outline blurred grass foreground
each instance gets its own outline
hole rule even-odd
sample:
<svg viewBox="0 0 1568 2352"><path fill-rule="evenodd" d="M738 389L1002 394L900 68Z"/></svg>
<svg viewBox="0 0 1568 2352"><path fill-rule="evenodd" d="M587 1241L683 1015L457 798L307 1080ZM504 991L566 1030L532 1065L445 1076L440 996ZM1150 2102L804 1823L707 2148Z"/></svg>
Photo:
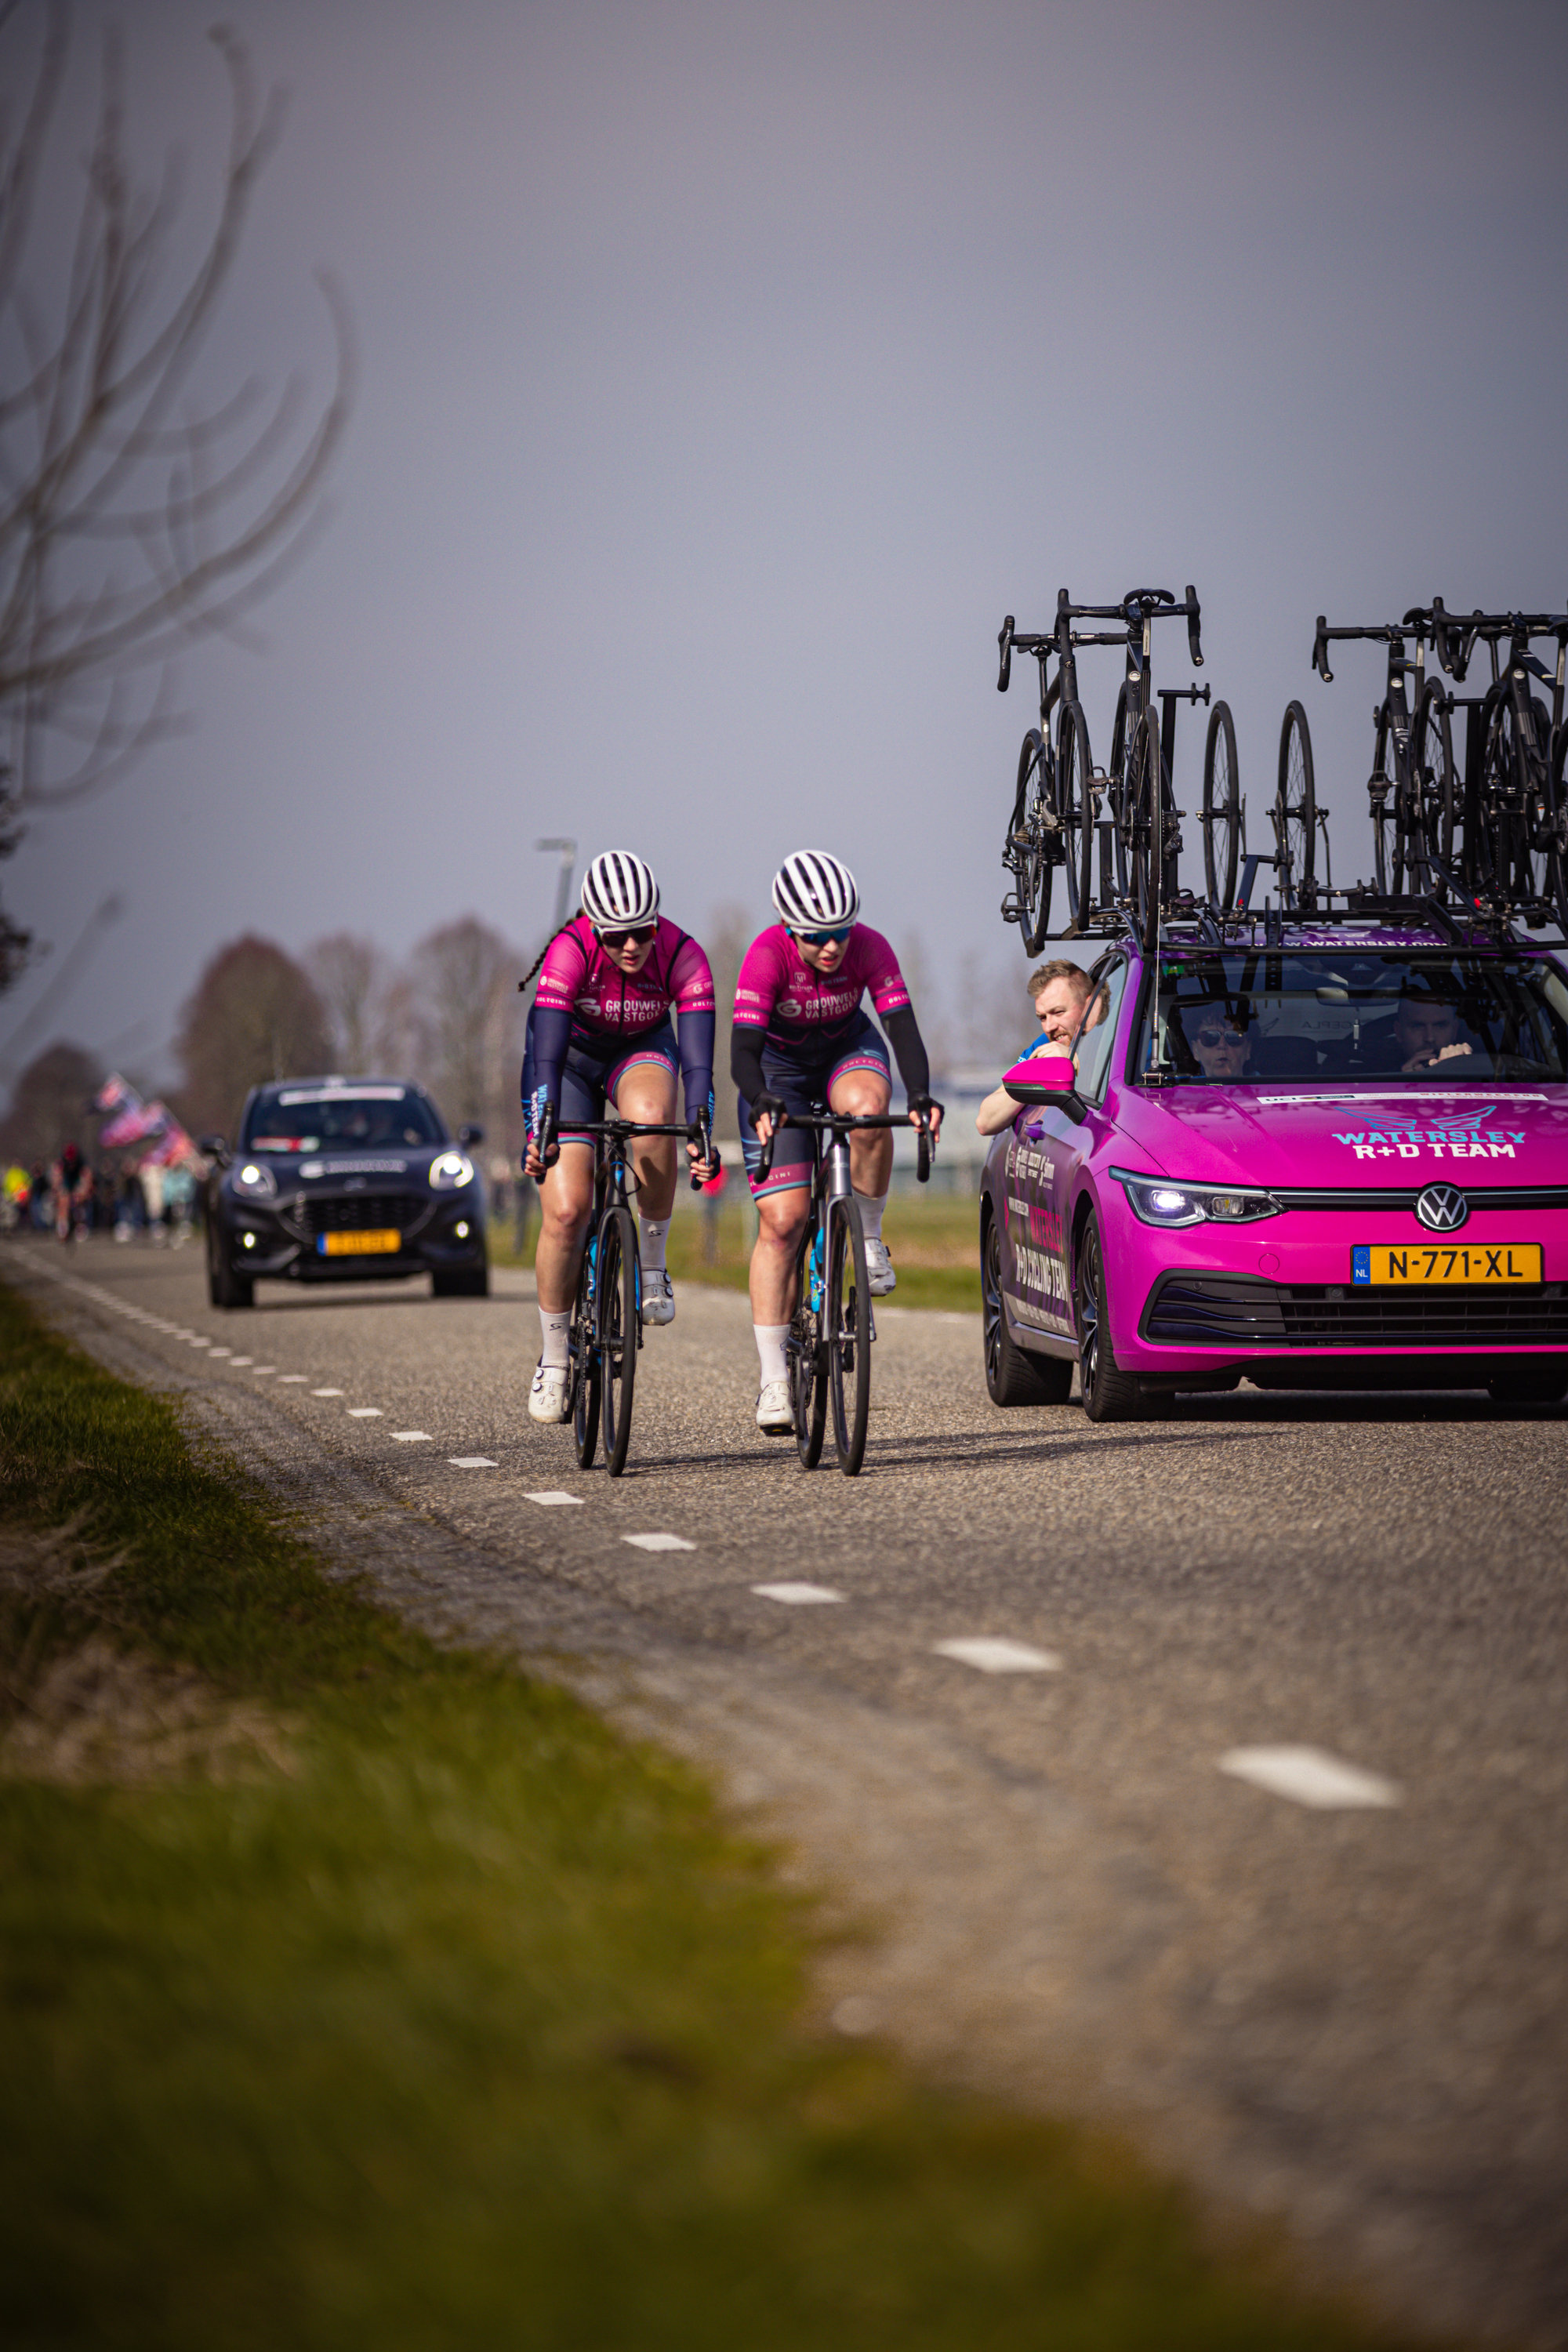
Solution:
<svg viewBox="0 0 1568 2352"><path fill-rule="evenodd" d="M176 1402L114 1381L48 1331L0 1283L0 2336L12 2352L111 2347L410 2352L473 2345L645 2352L841 2347L873 2352L1340 2346L1381 2340L1293 2295L1259 2260L1209 2252L1181 2194L1088 2133L925 2090L876 2046L822 2039L805 2025L813 1918L689 1769L618 1737L574 1700L491 1659L438 1649L324 1572L253 1486L185 1442Z"/></svg>

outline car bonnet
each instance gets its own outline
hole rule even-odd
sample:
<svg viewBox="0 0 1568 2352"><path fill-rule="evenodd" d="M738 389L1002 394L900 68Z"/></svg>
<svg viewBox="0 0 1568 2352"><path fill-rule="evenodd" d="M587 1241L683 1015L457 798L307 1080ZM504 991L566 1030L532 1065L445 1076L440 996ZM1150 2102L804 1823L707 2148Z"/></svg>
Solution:
<svg viewBox="0 0 1568 2352"><path fill-rule="evenodd" d="M1329 1088L1279 1084L1241 1088L1125 1088L1117 1106L1117 1124L1163 1171L1180 1179L1290 1188L1384 1186L1441 1179L1481 1184L1568 1184L1568 1087L1503 1083L1489 1087L1370 1082Z"/></svg>

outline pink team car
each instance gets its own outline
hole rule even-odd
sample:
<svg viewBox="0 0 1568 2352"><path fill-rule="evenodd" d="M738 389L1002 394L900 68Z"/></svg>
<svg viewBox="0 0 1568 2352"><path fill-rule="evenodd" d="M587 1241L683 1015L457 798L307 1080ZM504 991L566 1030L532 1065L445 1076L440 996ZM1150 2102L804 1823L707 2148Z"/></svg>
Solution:
<svg viewBox="0 0 1568 2352"><path fill-rule="evenodd" d="M981 1239L986 1384L998 1405L1065 1402L1078 1361L1086 1412L1098 1422L1168 1411L1174 1392L1230 1390L1242 1379L1275 1389L1485 1388L1498 1402L1551 1403L1568 1394L1568 979L1554 954L1520 937L1436 916L1432 928L1263 914L1218 928L1210 917L1166 934L1155 969L1131 937L1101 956L1074 1055L1020 1063L1005 1082L1025 1108L992 1146L982 1181Z"/></svg>

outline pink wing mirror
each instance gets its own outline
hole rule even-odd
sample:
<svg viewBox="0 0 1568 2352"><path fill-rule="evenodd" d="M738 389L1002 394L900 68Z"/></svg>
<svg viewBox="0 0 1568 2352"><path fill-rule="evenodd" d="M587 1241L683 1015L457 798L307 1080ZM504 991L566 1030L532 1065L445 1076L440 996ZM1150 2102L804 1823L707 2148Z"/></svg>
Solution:
<svg viewBox="0 0 1568 2352"><path fill-rule="evenodd" d="M1071 1057L1064 1055L1026 1059L1007 1071L1001 1084L1015 1100L1027 1106L1044 1106L1076 1091L1077 1075Z"/></svg>

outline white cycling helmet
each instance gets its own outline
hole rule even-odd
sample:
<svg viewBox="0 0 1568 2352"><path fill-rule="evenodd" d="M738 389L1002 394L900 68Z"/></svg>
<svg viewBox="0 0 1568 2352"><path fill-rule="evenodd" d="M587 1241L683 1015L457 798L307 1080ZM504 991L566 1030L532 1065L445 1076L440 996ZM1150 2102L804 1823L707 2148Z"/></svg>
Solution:
<svg viewBox="0 0 1568 2352"><path fill-rule="evenodd" d="M827 853L805 849L787 857L773 879L772 901L784 924L792 931L807 932L852 925L858 916L859 899L855 877L846 866Z"/></svg>
<svg viewBox="0 0 1568 2352"><path fill-rule="evenodd" d="M658 885L650 868L641 858L626 850L611 850L594 859L584 873L581 893L581 908L597 931L638 928L657 918L659 905Z"/></svg>

